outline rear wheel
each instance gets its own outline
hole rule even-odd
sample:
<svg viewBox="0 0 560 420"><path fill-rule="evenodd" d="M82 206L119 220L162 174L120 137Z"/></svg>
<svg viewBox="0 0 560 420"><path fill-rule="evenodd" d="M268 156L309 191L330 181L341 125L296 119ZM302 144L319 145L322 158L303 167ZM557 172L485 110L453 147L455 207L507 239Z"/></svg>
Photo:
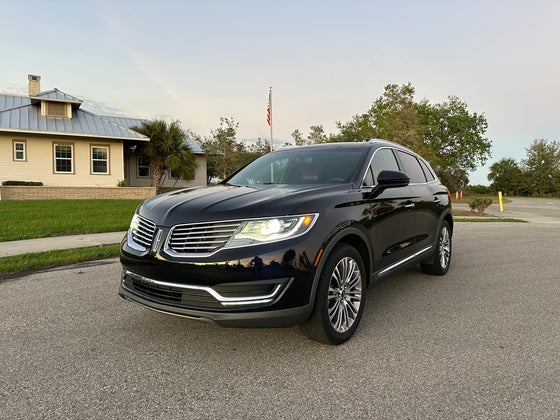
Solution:
<svg viewBox="0 0 560 420"><path fill-rule="evenodd" d="M366 293L366 282L364 266L361 256L357 250L348 244L339 244L333 250L329 256L321 273L317 290L313 312L309 319L299 327L310 339L329 344L340 344L346 341L354 334L362 315Z"/></svg>
<svg viewBox="0 0 560 420"><path fill-rule="evenodd" d="M451 230L447 221L443 221L439 232L435 251L433 257L428 261L420 264L422 271L428 274L439 275L444 275L448 270L451 262L452 246Z"/></svg>

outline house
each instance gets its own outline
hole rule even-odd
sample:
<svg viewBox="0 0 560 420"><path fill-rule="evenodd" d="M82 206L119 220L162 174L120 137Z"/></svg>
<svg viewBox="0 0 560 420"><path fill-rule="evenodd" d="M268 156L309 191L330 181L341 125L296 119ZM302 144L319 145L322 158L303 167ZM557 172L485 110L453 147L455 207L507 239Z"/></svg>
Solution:
<svg viewBox="0 0 560 420"><path fill-rule="evenodd" d="M131 127L138 126L146 120L98 115L84 108L82 100L56 89L40 91L40 76L28 75L29 95L21 95L0 93L0 183L9 180L42 182L44 186L63 187L114 187L124 180L127 186L150 186L149 159L137 152L143 143L150 141L148 137L134 131ZM184 139L194 153L198 167L193 181L183 181L166 174L163 187L178 187L206 185L206 159L198 143L191 139Z"/></svg>

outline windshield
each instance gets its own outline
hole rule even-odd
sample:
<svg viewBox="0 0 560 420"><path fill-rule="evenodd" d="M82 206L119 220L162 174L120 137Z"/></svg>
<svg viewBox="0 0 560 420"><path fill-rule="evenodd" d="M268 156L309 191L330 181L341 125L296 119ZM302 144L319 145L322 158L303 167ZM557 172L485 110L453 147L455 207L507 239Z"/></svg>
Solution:
<svg viewBox="0 0 560 420"><path fill-rule="evenodd" d="M312 184L333 184L349 182L360 165L361 158L365 155L367 149L357 148L342 148L334 148L316 149L312 148L292 149L267 154L254 161L227 180L228 185L253 185L280 184L289 185Z"/></svg>

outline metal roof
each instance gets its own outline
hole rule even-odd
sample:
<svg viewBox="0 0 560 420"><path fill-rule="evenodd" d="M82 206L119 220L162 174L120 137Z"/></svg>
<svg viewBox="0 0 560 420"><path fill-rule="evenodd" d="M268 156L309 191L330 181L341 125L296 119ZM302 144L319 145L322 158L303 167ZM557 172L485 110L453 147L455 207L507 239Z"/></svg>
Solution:
<svg viewBox="0 0 560 420"><path fill-rule="evenodd" d="M81 136L128 140L149 141L148 137L133 130L132 128L141 126L143 122L149 122L145 119L107 116L101 116L81 108L82 101L78 98L63 92L55 88L55 89L28 96L24 95L6 94L0 93L0 132L13 132L75 136ZM53 117L41 115L40 107L36 104L43 100L48 100L68 102L78 106L72 106L72 118ZM194 154L204 154L200 145L196 140L187 137L183 140Z"/></svg>
<svg viewBox="0 0 560 420"><path fill-rule="evenodd" d="M21 106L30 104L29 96L25 95L7 94L0 94L0 111Z"/></svg>
<svg viewBox="0 0 560 420"><path fill-rule="evenodd" d="M81 104L83 101L71 95L65 93L55 88L53 90L42 92L28 96L32 99L44 99L60 101L76 103Z"/></svg>
<svg viewBox="0 0 560 420"><path fill-rule="evenodd" d="M72 118L53 117L41 115L40 107L35 105L27 104L0 110L0 131L28 133L43 134L52 134L70 136L83 136L116 139L149 141L149 138L128 128L120 126L114 123L104 119L90 112L79 109L72 109ZM13 101L6 99L0 103L8 104ZM20 101L19 98L12 102Z"/></svg>

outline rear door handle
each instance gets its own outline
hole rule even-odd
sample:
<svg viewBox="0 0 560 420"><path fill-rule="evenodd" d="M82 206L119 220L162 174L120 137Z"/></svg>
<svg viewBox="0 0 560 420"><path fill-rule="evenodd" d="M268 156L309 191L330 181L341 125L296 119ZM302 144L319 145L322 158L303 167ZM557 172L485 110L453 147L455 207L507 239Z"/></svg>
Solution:
<svg viewBox="0 0 560 420"><path fill-rule="evenodd" d="M415 203L414 202L410 202L404 205L406 206L403 207L408 208L413 208L415 207Z"/></svg>
<svg viewBox="0 0 560 420"><path fill-rule="evenodd" d="M436 196L437 197L434 197L433 201L436 203L440 203L441 201L441 199L440 198Z"/></svg>

